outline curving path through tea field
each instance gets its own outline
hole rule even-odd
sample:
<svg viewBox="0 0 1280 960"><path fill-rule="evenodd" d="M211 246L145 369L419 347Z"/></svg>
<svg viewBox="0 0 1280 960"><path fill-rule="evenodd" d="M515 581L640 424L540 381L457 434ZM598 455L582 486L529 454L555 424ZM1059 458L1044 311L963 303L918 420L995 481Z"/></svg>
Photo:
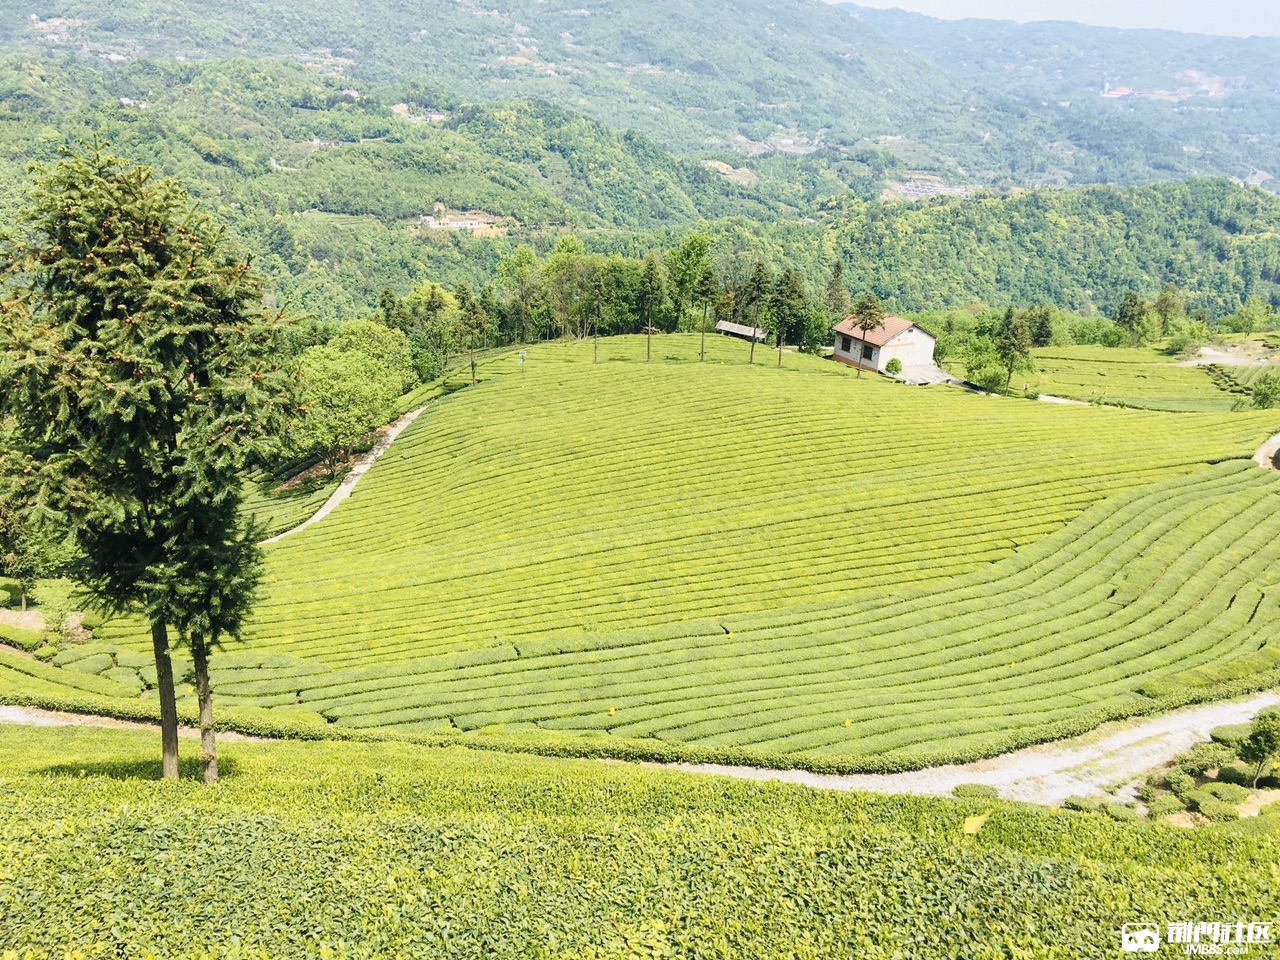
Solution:
<svg viewBox="0 0 1280 960"><path fill-rule="evenodd" d="M982 761L890 774L828 775L801 770L782 770L711 764L644 764L655 767L759 781L780 781L822 789L872 792L885 794L948 795L958 784L984 784L995 788L1003 799L1058 806L1069 796L1102 796L1121 784L1129 785L1117 795L1122 799L1133 799L1133 786L1141 777L1199 743L1206 742L1213 727L1249 722L1260 710L1280 704L1280 692L1271 691L1240 700L1188 707L1157 717L1108 724L1084 736L1031 747ZM96 726L148 729L149 725L100 717L0 705L0 723L34 726ZM219 738L232 741L254 739L231 733L220 733ZM183 735L193 739L199 731L183 728Z"/></svg>

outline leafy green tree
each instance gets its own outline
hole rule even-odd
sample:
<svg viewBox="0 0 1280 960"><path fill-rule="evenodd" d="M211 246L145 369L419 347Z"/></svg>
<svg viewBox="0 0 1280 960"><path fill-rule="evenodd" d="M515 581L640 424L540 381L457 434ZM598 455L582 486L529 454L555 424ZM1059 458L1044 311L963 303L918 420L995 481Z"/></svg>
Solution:
<svg viewBox="0 0 1280 960"><path fill-rule="evenodd" d="M393 289L385 288L379 298L379 305L378 309L383 323L388 327L393 328L400 326L397 319L399 300Z"/></svg>
<svg viewBox="0 0 1280 960"><path fill-rule="evenodd" d="M437 284L429 281L418 286L402 301L401 310L414 363L421 381L429 381L443 374L457 351L464 348L464 337L462 316L457 300L453 294Z"/></svg>
<svg viewBox="0 0 1280 960"><path fill-rule="evenodd" d="M467 284L459 283L453 293L459 306L460 332L463 347L469 352L472 385L476 385L477 371L476 351L486 344L491 334L491 320L482 297L478 298L472 294Z"/></svg>
<svg viewBox="0 0 1280 960"><path fill-rule="evenodd" d="M1252 405L1259 409L1270 409L1280 405L1280 373L1274 372L1267 372L1258 377L1252 384Z"/></svg>
<svg viewBox="0 0 1280 960"><path fill-rule="evenodd" d="M834 266L823 295L823 303L830 315L833 322L839 322L849 315L851 308L851 299L849 291L844 279L844 268L842 260L837 260Z"/></svg>
<svg viewBox="0 0 1280 960"><path fill-rule="evenodd" d="M1149 311L1149 304L1135 292L1131 290L1125 293L1114 319L1115 323L1127 333L1131 342L1137 341L1143 336L1143 330Z"/></svg>
<svg viewBox="0 0 1280 960"><path fill-rule="evenodd" d="M1046 347L1051 344L1054 336L1053 315L1053 310L1050 305L1041 303L1033 306L1027 310L1025 318L1031 333L1032 345L1036 347Z"/></svg>
<svg viewBox="0 0 1280 960"><path fill-rule="evenodd" d="M666 296L666 285L662 261L655 252L651 252L645 257L639 291L639 305L645 319L646 345L646 361L651 360L651 339L655 310L660 308Z"/></svg>
<svg viewBox="0 0 1280 960"><path fill-rule="evenodd" d="M509 299L515 319L515 338L518 343L527 342L534 327L534 318L542 297L542 289L539 280L539 267L536 253L531 246L522 245L498 263L498 284Z"/></svg>
<svg viewBox="0 0 1280 960"><path fill-rule="evenodd" d="M705 361L705 352L706 330L709 310L719 297L720 293L719 284L712 265L708 262L704 267L692 294L694 303L702 307L700 361Z"/></svg>
<svg viewBox="0 0 1280 960"><path fill-rule="evenodd" d="M1253 786L1256 788L1266 763L1280 758L1280 711L1272 709L1258 714L1253 720L1250 734L1241 744L1239 750L1240 758L1246 762L1254 765Z"/></svg>
<svg viewBox="0 0 1280 960"><path fill-rule="evenodd" d="M795 341L802 333L808 311L807 294L799 275L790 268L785 268L772 286L769 297L769 308L776 330L778 353L778 366L782 365L782 350L784 342L788 340Z"/></svg>
<svg viewBox="0 0 1280 960"><path fill-rule="evenodd" d="M885 311L881 302L878 297L871 293L864 293L858 297L852 308L852 315L855 321L855 328L860 332L862 341L865 342L871 331L884 328ZM860 377L862 366L860 357L856 367L858 379Z"/></svg>
<svg viewBox="0 0 1280 960"><path fill-rule="evenodd" d="M1014 372L1019 369L1027 369L1031 364L1032 336L1031 329L1025 317L1017 317L1012 308L1009 308L1002 326L995 339L994 345L996 354L1006 373L1004 387L1004 392L1008 392Z"/></svg>
<svg viewBox="0 0 1280 960"><path fill-rule="evenodd" d="M342 324L328 345L342 352L363 354L384 366L397 382L399 392L403 393L416 385L419 381L408 339L402 330L393 329L373 320L349 320Z"/></svg>
<svg viewBox="0 0 1280 960"><path fill-rule="evenodd" d="M1154 313L1158 321L1158 327L1157 334L1162 336L1166 334L1175 323L1185 317L1186 313L1185 301L1182 293L1177 285L1170 283L1165 285L1154 304Z"/></svg>
<svg viewBox="0 0 1280 960"><path fill-rule="evenodd" d="M573 323L575 314L580 314L579 308L585 289L584 253L582 243L576 236L568 235L559 238L553 251L543 263L540 276L543 290L543 297L550 309L555 335L562 336L567 335Z"/></svg>
<svg viewBox="0 0 1280 960"><path fill-rule="evenodd" d="M683 317L687 306L696 302L695 291L702 274L710 265L710 238L704 233L695 232L687 235L679 247L667 252L666 261L670 295L678 326Z"/></svg>
<svg viewBox="0 0 1280 960"><path fill-rule="evenodd" d="M898 357L893 357L886 363L886 372L894 376L901 374L903 367L901 361Z"/></svg>
<svg viewBox="0 0 1280 960"><path fill-rule="evenodd" d="M223 636L238 634L258 584L258 531L240 517L242 471L275 455L293 408L291 377L277 363L284 345L279 318L262 314L262 289L246 258L227 244L222 229L195 206L181 187L96 146L64 157L41 175L23 215L24 234L7 242L2 261L8 281L0 311L4 392L0 396L15 424L13 456L25 458L31 502L63 517L76 536L79 559L75 572L99 606L111 614L139 609L151 625L161 717L164 776L178 776L177 723L169 628L191 647L196 666L206 781L218 775L207 658Z"/></svg>
<svg viewBox="0 0 1280 960"><path fill-rule="evenodd" d="M354 447L371 432L386 423L392 411L392 405L400 393L398 376L382 362L359 351L344 351L330 344L307 349L302 356L300 366L304 415L293 431L295 445L301 450L319 455L331 478L336 477L339 466L348 460Z"/></svg>
<svg viewBox="0 0 1280 960"><path fill-rule="evenodd" d="M1260 296L1254 295L1236 312L1222 321L1223 326L1234 332L1249 334L1268 328L1273 320L1273 311L1271 305L1262 300Z"/></svg>
<svg viewBox="0 0 1280 960"><path fill-rule="evenodd" d="M749 363L753 364L756 339L755 330L759 328L761 310L766 304L772 288L772 280L763 262L757 260L741 291L739 301L742 307L752 311L752 333L750 339Z"/></svg>

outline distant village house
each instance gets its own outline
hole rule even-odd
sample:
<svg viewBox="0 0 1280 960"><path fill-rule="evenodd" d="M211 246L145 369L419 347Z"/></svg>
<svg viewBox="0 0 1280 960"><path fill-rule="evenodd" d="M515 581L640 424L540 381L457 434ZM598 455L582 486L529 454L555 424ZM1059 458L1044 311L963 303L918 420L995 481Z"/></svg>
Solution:
<svg viewBox="0 0 1280 960"><path fill-rule="evenodd" d="M835 339L833 359L844 364L883 373L891 359L897 358L904 368L927 366L933 366L936 338L918 325L900 317L886 316L881 327L867 331L865 337L857 325L856 317L848 317L834 327Z"/></svg>

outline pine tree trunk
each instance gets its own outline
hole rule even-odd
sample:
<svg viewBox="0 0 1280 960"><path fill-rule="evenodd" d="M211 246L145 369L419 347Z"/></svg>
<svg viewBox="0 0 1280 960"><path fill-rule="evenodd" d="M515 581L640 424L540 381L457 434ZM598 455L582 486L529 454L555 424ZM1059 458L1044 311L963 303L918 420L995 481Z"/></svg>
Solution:
<svg viewBox="0 0 1280 960"><path fill-rule="evenodd" d="M20 588L21 594L21 612L25 613L27 610L28 596L26 587L23 584Z"/></svg>
<svg viewBox="0 0 1280 960"><path fill-rule="evenodd" d="M173 672L166 624L162 621L152 621L153 646L157 678L156 688L160 703L163 775L164 779L177 779L179 775L178 750L178 723Z"/></svg>
<svg viewBox="0 0 1280 960"><path fill-rule="evenodd" d="M192 647L198 701L201 736L201 748L204 782L209 785L218 781L218 773L212 699L209 677L208 664L209 646L203 639L193 638Z"/></svg>
<svg viewBox="0 0 1280 960"><path fill-rule="evenodd" d="M700 358L700 362L705 362L705 349L706 325L708 309L708 305L704 303L704 312L702 320Z"/></svg>

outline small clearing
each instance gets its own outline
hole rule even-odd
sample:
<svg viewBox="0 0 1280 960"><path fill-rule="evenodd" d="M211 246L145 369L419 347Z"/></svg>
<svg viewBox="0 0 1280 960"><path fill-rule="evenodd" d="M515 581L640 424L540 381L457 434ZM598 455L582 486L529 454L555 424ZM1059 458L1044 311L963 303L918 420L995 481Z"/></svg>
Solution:
<svg viewBox="0 0 1280 960"><path fill-rule="evenodd" d="M42 631L46 629L44 614L40 610L32 609L25 611L0 609L0 624L21 629L35 631Z"/></svg>
<svg viewBox="0 0 1280 960"><path fill-rule="evenodd" d="M1123 800L1133 800L1144 776L1199 743L1208 741L1210 731L1217 726L1248 722L1260 710L1280 704L1280 692L1271 691L1241 700L1188 707L1157 717L1110 723L1082 737L1034 746L983 761L894 774L828 775L799 770L777 770L707 764L663 765L689 772L721 775L761 781L776 780L819 788L896 794L949 795L958 784L985 784L997 789L1001 798L1056 806L1070 796L1114 797Z"/></svg>
<svg viewBox="0 0 1280 960"><path fill-rule="evenodd" d="M1273 362L1272 355L1261 343L1251 342L1243 345L1227 347L1225 350L1207 346L1200 349L1199 355L1189 360L1179 362L1177 366L1188 366L1192 367L1213 365L1228 366L1260 366Z"/></svg>

